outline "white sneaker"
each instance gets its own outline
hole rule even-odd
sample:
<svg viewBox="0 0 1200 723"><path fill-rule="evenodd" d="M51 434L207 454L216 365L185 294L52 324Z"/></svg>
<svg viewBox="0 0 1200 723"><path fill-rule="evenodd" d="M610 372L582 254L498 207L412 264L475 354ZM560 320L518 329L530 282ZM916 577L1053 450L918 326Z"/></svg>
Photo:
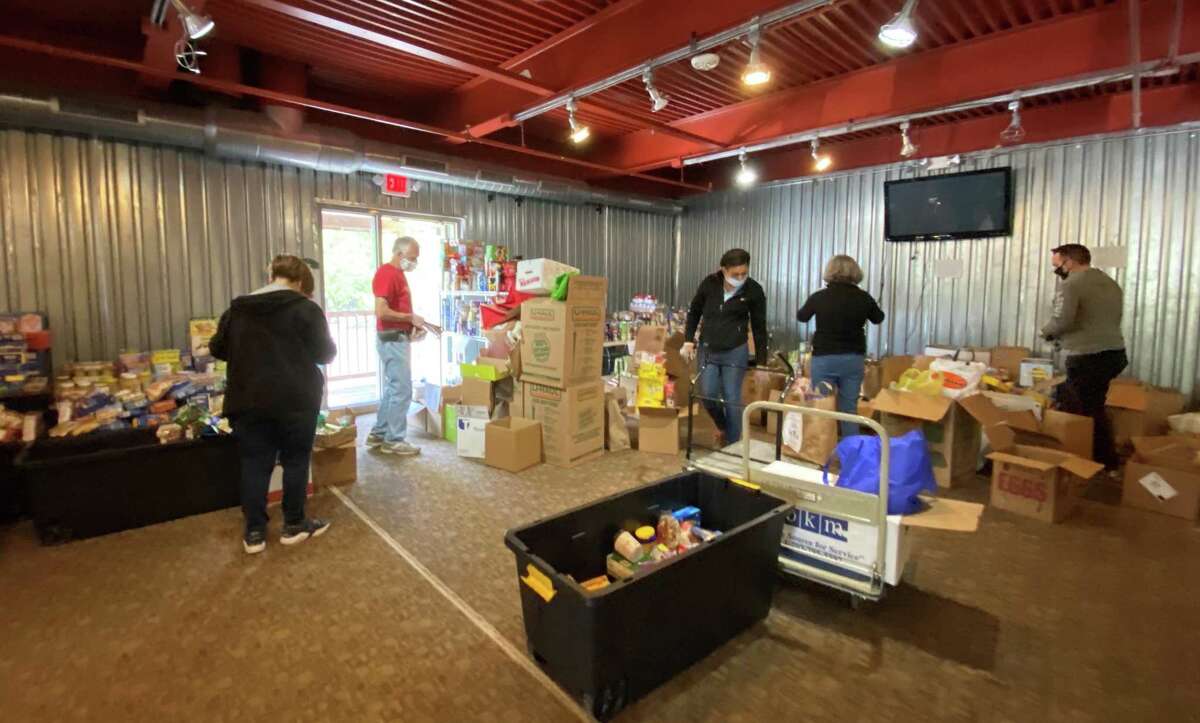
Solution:
<svg viewBox="0 0 1200 723"><path fill-rule="evenodd" d="M400 456L418 456L421 452L420 448L413 445L405 441L399 442L385 443L378 448L378 451L385 454Z"/></svg>
<svg viewBox="0 0 1200 723"><path fill-rule="evenodd" d="M371 432L366 439L365 444L368 449L377 449L385 444L385 440L383 436Z"/></svg>

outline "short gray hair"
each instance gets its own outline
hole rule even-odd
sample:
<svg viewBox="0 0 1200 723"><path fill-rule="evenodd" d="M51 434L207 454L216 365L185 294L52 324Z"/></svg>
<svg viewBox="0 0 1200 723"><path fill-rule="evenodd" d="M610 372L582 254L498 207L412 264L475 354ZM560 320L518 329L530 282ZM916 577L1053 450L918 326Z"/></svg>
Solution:
<svg viewBox="0 0 1200 723"><path fill-rule="evenodd" d="M418 245L417 240L408 236L396 237L393 246L393 256L407 251L412 245Z"/></svg>
<svg viewBox="0 0 1200 723"><path fill-rule="evenodd" d="M848 283L856 285L860 284L864 277L864 273L855 259L847 255L836 255L829 260L823 275L823 280L827 283Z"/></svg>

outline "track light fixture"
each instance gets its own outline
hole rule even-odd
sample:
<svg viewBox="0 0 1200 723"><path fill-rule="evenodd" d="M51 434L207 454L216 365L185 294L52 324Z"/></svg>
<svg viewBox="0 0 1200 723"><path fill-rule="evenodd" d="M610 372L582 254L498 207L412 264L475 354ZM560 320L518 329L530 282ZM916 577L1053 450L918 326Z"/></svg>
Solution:
<svg viewBox="0 0 1200 723"><path fill-rule="evenodd" d="M739 187L746 188L754 185L757 181L758 175L755 169L746 163L747 157L746 151L743 149L738 156L740 167L735 177L735 182Z"/></svg>
<svg viewBox="0 0 1200 723"><path fill-rule="evenodd" d="M1010 102L1007 107L1011 114L1010 124L1001 132L1000 137L1002 142L1006 144L1014 144L1019 143L1025 138L1026 132L1022 125L1020 114L1021 103L1019 99Z"/></svg>
<svg viewBox="0 0 1200 723"><path fill-rule="evenodd" d="M910 47L917 38L917 32L912 21L912 14L918 0L907 0L901 10L887 23L880 27L878 37L881 42L890 47L901 49Z"/></svg>
<svg viewBox="0 0 1200 723"><path fill-rule="evenodd" d="M569 137L572 142L578 145L586 141L590 135L590 129L585 125L579 123L576 117L576 103L574 98L569 98L566 107L568 115L568 120L571 130Z"/></svg>
<svg viewBox="0 0 1200 723"><path fill-rule="evenodd" d="M197 13L186 6L182 0L170 0L175 8L189 40L197 40L209 34L214 29L215 24L211 17Z"/></svg>
<svg viewBox="0 0 1200 723"><path fill-rule="evenodd" d="M669 97L661 93L654 84L653 77L653 69L648 68L643 72L642 79L651 100L651 110L656 113L666 108L669 103Z"/></svg>
<svg viewBox="0 0 1200 723"><path fill-rule="evenodd" d="M814 138L811 142L811 153L814 163L814 169L818 172L823 172L827 170L831 167L833 162L831 156L827 154L823 154L819 153L820 142L819 138Z"/></svg>
<svg viewBox="0 0 1200 723"><path fill-rule="evenodd" d="M918 147L912 143L909 135L910 121L904 121L899 125L902 139L902 145L900 153L902 158L908 158L912 156L918 151Z"/></svg>
<svg viewBox="0 0 1200 723"><path fill-rule="evenodd" d="M742 82L748 86L758 86L768 83L771 78L771 69L761 61L760 52L761 28L757 27L748 34L748 41L751 47L749 61L742 75Z"/></svg>

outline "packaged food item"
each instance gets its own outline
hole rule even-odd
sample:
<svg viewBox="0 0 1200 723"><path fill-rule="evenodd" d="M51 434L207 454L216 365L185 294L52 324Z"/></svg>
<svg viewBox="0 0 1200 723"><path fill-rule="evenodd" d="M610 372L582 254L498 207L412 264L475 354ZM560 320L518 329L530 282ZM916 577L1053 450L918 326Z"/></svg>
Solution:
<svg viewBox="0 0 1200 723"><path fill-rule="evenodd" d="M627 560L635 563L641 560L643 556L643 548L635 536L626 531L622 531L617 537L614 543L614 547L615 551Z"/></svg>
<svg viewBox="0 0 1200 723"><path fill-rule="evenodd" d="M155 402L149 406L149 411L152 415L163 414L173 411L177 406L175 399L162 399L161 401Z"/></svg>
<svg viewBox="0 0 1200 723"><path fill-rule="evenodd" d="M676 510L672 513L673 517L681 523L686 521L690 521L696 524L700 524L701 513L700 508L693 506L686 506Z"/></svg>
<svg viewBox="0 0 1200 723"><path fill-rule="evenodd" d="M656 532L655 527L647 525L639 527L635 532L635 535L639 542L644 545L649 544L654 542L656 537Z"/></svg>
<svg viewBox="0 0 1200 723"><path fill-rule="evenodd" d="M675 548L670 548L660 542L651 550L649 558L652 563L657 563L665 561L676 556Z"/></svg>
<svg viewBox="0 0 1200 723"><path fill-rule="evenodd" d="M677 547L679 543L680 531L680 525L678 520L671 514L664 514L660 516L657 526L656 533L657 542L665 549L673 549Z"/></svg>
<svg viewBox="0 0 1200 723"><path fill-rule="evenodd" d="M699 542L708 542L714 539L720 535L720 532L711 531L694 525L691 529L692 536Z"/></svg>
<svg viewBox="0 0 1200 723"><path fill-rule="evenodd" d="M164 424L158 428L156 435L160 443L165 444L175 441L180 441L183 437L183 428L176 424Z"/></svg>
<svg viewBox="0 0 1200 723"><path fill-rule="evenodd" d="M583 581L580 586L589 591L597 591L606 588L610 583L609 579L607 575L602 575Z"/></svg>

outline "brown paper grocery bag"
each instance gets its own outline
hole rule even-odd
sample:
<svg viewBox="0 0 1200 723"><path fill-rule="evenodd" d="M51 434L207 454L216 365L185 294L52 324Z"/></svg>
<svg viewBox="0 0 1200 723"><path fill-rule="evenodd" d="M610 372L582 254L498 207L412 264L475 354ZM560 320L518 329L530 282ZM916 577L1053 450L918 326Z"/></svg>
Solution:
<svg viewBox="0 0 1200 723"><path fill-rule="evenodd" d="M836 420L795 413L790 413L785 416L784 444L782 450L784 455L818 465L824 465L832 454L838 443L838 426ZM812 396L790 395L786 403L809 408L836 411L836 393L829 393L824 396ZM789 431L793 432L790 444L788 441ZM826 391L826 385L822 385L822 391ZM795 432L798 426L799 433Z"/></svg>
<svg viewBox="0 0 1200 723"><path fill-rule="evenodd" d="M606 402L607 420L607 450L612 451L619 451L631 449L631 443L625 419L620 405L615 397L609 397Z"/></svg>

